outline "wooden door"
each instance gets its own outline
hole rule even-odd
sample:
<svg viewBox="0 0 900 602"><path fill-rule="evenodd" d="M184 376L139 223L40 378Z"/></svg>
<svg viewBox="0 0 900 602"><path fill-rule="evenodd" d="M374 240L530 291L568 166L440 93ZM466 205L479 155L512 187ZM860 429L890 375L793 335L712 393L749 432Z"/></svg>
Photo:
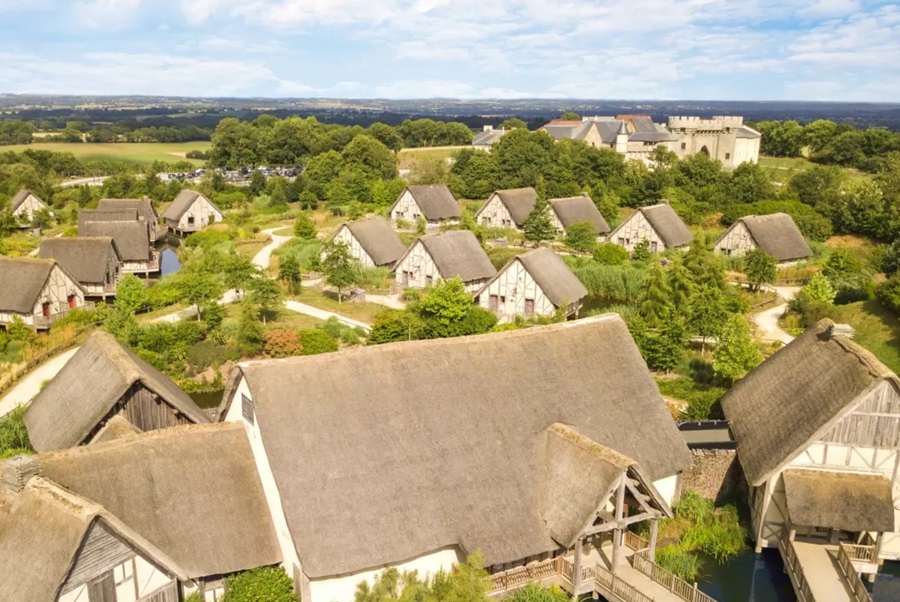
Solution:
<svg viewBox="0 0 900 602"><path fill-rule="evenodd" d="M525 317L531 317L534 313L535 303L533 299L525 299L524 305L524 309Z"/></svg>
<svg viewBox="0 0 900 602"><path fill-rule="evenodd" d="M499 295L489 295L489 309L496 312L499 308Z"/></svg>
<svg viewBox="0 0 900 602"><path fill-rule="evenodd" d="M112 571L109 571L100 577L88 583L89 598L89 602L116 602L116 590L114 577Z"/></svg>
<svg viewBox="0 0 900 602"><path fill-rule="evenodd" d="M51 306L50 302L43 302L42 305L42 315L47 318L49 318L51 314Z"/></svg>
<svg viewBox="0 0 900 602"><path fill-rule="evenodd" d="M76 296L74 295L68 295L67 300L69 309L74 309L76 306Z"/></svg>

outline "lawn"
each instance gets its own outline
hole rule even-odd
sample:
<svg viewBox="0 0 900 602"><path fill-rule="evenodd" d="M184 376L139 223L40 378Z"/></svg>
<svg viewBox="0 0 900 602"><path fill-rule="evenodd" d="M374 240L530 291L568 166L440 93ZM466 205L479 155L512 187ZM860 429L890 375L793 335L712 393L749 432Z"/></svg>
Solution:
<svg viewBox="0 0 900 602"><path fill-rule="evenodd" d="M140 164L148 164L158 161L172 163L182 160L186 160L197 166L201 166L204 162L200 160L185 159L184 154L193 150L207 151L212 143L206 141L183 143L36 143L24 145L15 145L2 147L4 151L22 151L27 149L42 150L48 150L56 152L69 152L82 162L103 161L109 161Z"/></svg>
<svg viewBox="0 0 900 602"><path fill-rule="evenodd" d="M297 330L313 328L324 322L318 319L282 308L280 308L276 319L272 320L268 320L264 327L266 330L279 329L293 329ZM230 304L226 306L226 323L233 325L237 324L240 319L241 309L241 304Z"/></svg>
<svg viewBox="0 0 900 602"><path fill-rule="evenodd" d="M445 159L454 156L458 151L467 148L471 148L468 146L447 146L445 147L409 148L400 150L398 154L398 164L400 169L409 169L418 161L426 159Z"/></svg>
<svg viewBox="0 0 900 602"><path fill-rule="evenodd" d="M759 165L769 176L772 181L782 184L786 184L795 173L809 169L816 164L805 158L782 158L763 156L759 156ZM866 173L850 168L843 168L844 173L851 178L865 178L869 177Z"/></svg>
<svg viewBox="0 0 900 602"><path fill-rule="evenodd" d="M900 373L900 318L876 301L864 301L845 305L835 306L831 314L832 319L837 323L845 323L851 325L854 329L854 340L869 350L880 360L896 373Z"/></svg>
<svg viewBox="0 0 900 602"><path fill-rule="evenodd" d="M365 303L351 302L345 299L339 305L336 293L323 291L313 287L303 287L298 295L291 295L290 299L361 321L369 324L373 323L376 316L387 308L373 303Z"/></svg>

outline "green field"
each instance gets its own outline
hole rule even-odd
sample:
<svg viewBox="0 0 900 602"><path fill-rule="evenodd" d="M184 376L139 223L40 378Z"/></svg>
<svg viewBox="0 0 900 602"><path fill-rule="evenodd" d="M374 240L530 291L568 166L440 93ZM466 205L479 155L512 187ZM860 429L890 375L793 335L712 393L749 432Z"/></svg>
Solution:
<svg viewBox="0 0 900 602"><path fill-rule="evenodd" d="M430 159L445 159L454 156L460 150L472 147L466 146L446 146L442 147L406 148L399 151L398 157L399 169L411 168L418 161Z"/></svg>
<svg viewBox="0 0 900 602"><path fill-rule="evenodd" d="M26 145L0 146L0 151L22 151L27 149L46 150L57 152L69 152L82 162L107 161L140 164L148 164L158 161L173 163L184 159L184 154L193 150L207 151L212 143L206 141L183 143L35 143ZM187 160L198 167L204 163L200 160Z"/></svg>
<svg viewBox="0 0 900 602"><path fill-rule="evenodd" d="M765 156L759 156L759 165L769 176L772 181L783 184L786 184L794 174L808 169L816 164L804 158L780 158ZM843 168L844 173L851 178L866 178L868 175L858 170L850 168Z"/></svg>
<svg viewBox="0 0 900 602"><path fill-rule="evenodd" d="M836 323L845 323L851 325L854 329L854 339L870 351L880 360L895 372L900 372L900 323L896 314L888 310L876 301L867 301L835 306L829 315Z"/></svg>

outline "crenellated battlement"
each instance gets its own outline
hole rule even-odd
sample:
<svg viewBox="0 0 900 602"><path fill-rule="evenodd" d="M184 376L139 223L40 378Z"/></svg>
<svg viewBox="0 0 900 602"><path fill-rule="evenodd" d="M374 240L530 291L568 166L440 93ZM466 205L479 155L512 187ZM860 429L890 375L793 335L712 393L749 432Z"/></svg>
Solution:
<svg viewBox="0 0 900 602"><path fill-rule="evenodd" d="M668 118L667 127L671 130L687 129L694 130L698 130L715 131L740 128L743 124L743 117L739 116L715 116L711 118L703 118L696 116L672 116Z"/></svg>

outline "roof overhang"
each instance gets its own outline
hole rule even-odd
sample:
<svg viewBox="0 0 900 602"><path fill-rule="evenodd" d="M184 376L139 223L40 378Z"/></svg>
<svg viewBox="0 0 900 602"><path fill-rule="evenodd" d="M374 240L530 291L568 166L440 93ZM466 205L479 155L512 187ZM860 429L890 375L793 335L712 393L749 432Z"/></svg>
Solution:
<svg viewBox="0 0 900 602"><path fill-rule="evenodd" d="M895 532L894 507L890 480L883 475L817 470L790 469L783 472L788 513L792 525L800 525L839 529L852 532Z"/></svg>

